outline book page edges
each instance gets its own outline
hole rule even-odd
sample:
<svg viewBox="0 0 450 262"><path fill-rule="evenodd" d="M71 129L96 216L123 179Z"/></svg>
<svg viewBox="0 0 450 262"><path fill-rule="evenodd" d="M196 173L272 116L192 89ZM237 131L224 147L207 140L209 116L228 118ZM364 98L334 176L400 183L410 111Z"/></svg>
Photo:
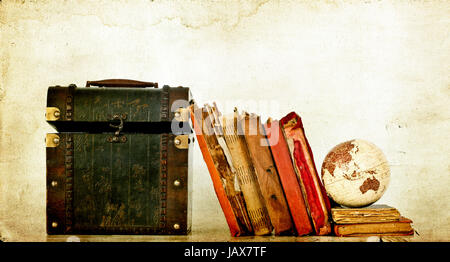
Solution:
<svg viewBox="0 0 450 262"><path fill-rule="evenodd" d="M213 185L215 191L221 207L223 211L232 236L241 236L244 232L240 228L237 220L231 205L229 201L224 188L221 180L220 175L214 164L213 160L211 156L205 139L202 133L201 127L195 118L194 114L191 109L191 117L193 125L196 135L199 146L211 177Z"/></svg>
<svg viewBox="0 0 450 262"><path fill-rule="evenodd" d="M261 193L254 169L245 140L245 138L237 133L237 112L235 111L233 115L225 117L223 119L224 138L231 155L234 167L235 168L241 190L242 190L247 207L247 211L251 220L255 235L266 235L271 233L273 229L262 194Z"/></svg>

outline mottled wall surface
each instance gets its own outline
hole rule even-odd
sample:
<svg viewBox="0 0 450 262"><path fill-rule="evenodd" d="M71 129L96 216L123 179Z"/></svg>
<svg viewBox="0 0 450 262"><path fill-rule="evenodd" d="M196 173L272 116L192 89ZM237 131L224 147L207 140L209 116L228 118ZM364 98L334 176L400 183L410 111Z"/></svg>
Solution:
<svg viewBox="0 0 450 262"><path fill-rule="evenodd" d="M355 138L371 141L383 150L391 165L391 180L387 193L378 201L398 208L403 215L412 219L422 241L450 241L449 148L450 119L449 104L450 88L449 73L450 60L449 23L450 1L350 1L331 3L324 1L164 1L4 1L0 2L1 47L0 110L0 233L2 239L13 241L45 241L45 133L53 131L44 119L47 86L52 85L85 84L86 80L110 78L128 78L158 82L162 84L190 86L198 103L216 101L228 112L234 106L278 118L293 110L301 115L319 168L327 152L338 143ZM193 217L193 233L227 232L227 227L198 146L195 146Z"/></svg>

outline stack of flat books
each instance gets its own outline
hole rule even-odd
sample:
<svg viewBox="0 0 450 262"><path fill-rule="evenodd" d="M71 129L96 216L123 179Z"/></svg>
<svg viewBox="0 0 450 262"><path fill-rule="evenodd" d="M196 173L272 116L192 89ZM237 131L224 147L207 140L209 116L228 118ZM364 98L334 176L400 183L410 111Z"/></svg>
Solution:
<svg viewBox="0 0 450 262"><path fill-rule="evenodd" d="M402 216L398 210L392 207L385 205L371 205L371 206L360 208L353 208L337 207L331 209L332 218L335 224L334 227L334 233L338 236L405 236L414 234L414 231L411 220Z"/></svg>
<svg viewBox="0 0 450 262"><path fill-rule="evenodd" d="M232 236L255 235L306 235L310 234L321 235L329 235L332 231L330 213L331 209L329 200L316 169L312 152L305 134L301 119L296 113L292 112L278 121L269 119L266 123L262 123L259 116L243 112L239 113L236 108L232 115L223 116L215 104L198 108L196 104L191 104L190 109L191 119L204 160L208 168L218 199L226 218Z"/></svg>

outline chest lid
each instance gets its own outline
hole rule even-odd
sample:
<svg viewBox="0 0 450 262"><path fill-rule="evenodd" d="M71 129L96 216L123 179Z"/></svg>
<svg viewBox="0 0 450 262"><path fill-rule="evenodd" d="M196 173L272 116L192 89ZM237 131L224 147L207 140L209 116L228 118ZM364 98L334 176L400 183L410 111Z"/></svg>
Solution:
<svg viewBox="0 0 450 262"><path fill-rule="evenodd" d="M54 86L48 88L46 118L47 122L61 132L88 132L92 133L113 132L119 128L124 132L162 133L171 131L172 121L187 122L180 109L188 107L191 97L189 88L183 87L174 87L165 86L159 89L157 83L122 79L109 79L97 81L88 81L85 88L72 85L66 87Z"/></svg>

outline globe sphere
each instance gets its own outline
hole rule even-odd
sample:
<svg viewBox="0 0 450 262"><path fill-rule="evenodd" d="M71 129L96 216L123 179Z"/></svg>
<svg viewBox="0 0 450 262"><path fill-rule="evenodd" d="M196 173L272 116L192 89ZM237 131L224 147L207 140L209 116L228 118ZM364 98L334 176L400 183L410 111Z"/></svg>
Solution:
<svg viewBox="0 0 450 262"><path fill-rule="evenodd" d="M379 200L384 193L389 183L390 177L390 170L389 165L382 151L372 143L364 140L354 139L337 145L327 154L322 165L321 173L323 183L328 195L337 203L343 206L352 207L361 207L369 205Z"/></svg>

